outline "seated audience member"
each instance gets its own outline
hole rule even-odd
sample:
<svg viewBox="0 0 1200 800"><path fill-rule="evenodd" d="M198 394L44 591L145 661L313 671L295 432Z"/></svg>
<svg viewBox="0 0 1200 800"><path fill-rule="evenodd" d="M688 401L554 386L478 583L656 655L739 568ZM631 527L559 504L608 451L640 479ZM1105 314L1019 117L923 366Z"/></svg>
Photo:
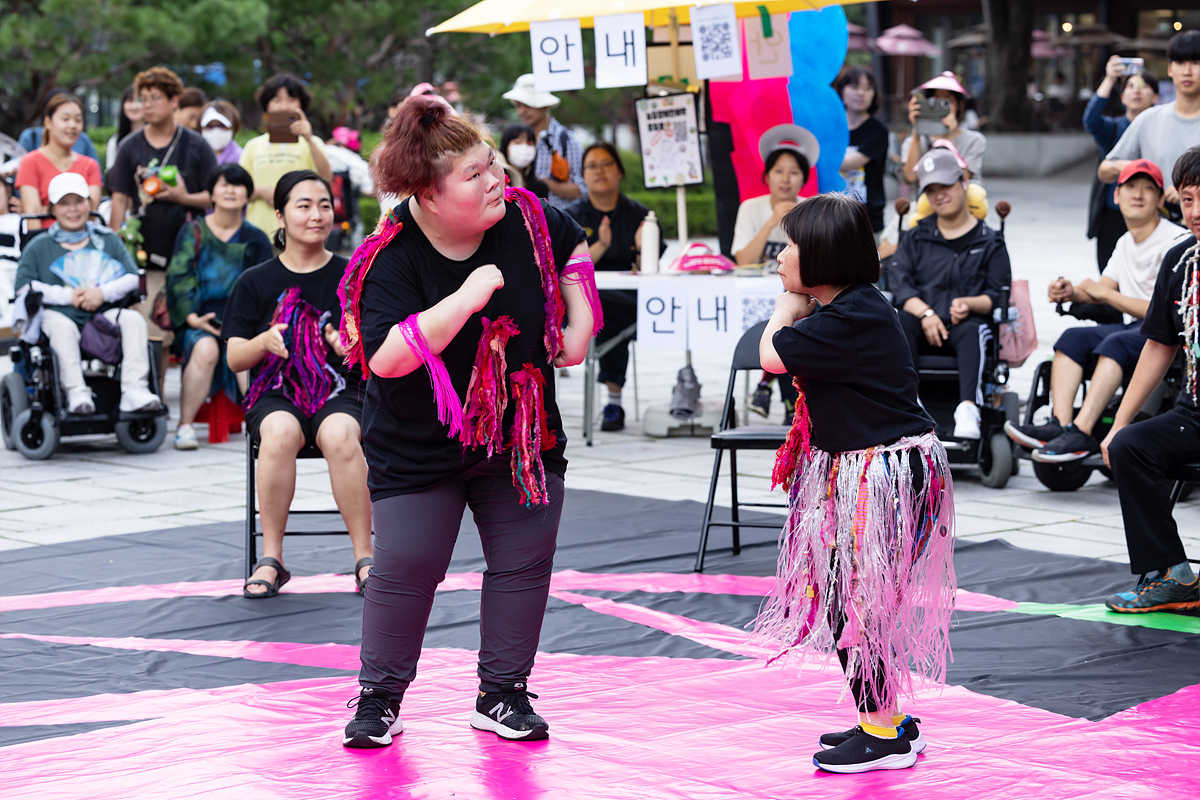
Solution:
<svg viewBox="0 0 1200 800"><path fill-rule="evenodd" d="M988 212L988 203L986 191L980 184L969 181L966 192L966 202L968 210L976 219L985 220ZM918 196L915 209L908 219L908 228L915 227L920 220L931 215L933 210L927 195L922 193ZM948 139L940 138L933 141L931 149L946 149L953 153L959 166L965 174L970 172L968 164L958 151L955 145Z"/></svg>
<svg viewBox="0 0 1200 800"><path fill-rule="evenodd" d="M224 360L224 347L221 339L222 315L232 287L244 270L272 259L273 250L265 234L242 218L254 182L243 168L234 163L220 166L209 179L208 190L213 200L213 209L207 216L183 226L178 236L174 255L167 269L166 286L168 307L175 330L174 347L182 359L180 418L174 442L175 449L194 450L199 446L192 424L204 401L221 391L235 403L239 398L239 386Z"/></svg>
<svg viewBox="0 0 1200 800"><path fill-rule="evenodd" d="M312 98L302 79L287 73L273 75L259 89L257 95L260 106L264 114L287 113L293 117L289 133L298 139L294 142L271 142L271 133L265 133L247 142L239 162L250 174L255 184L254 194L247 210L247 220L271 236L279 226L273 206L275 184L283 174L291 171L310 170L317 172L326 182L332 178L332 172L321 140L316 136L306 115Z"/></svg>
<svg viewBox="0 0 1200 800"><path fill-rule="evenodd" d="M83 103L73 95L64 92L56 94L47 102L43 122L41 146L23 156L14 181L21 199L22 214L44 214L48 205L48 185L57 174L68 172L80 174L86 180L90 210L95 210L100 202L102 180L99 165L95 160L71 150L83 132Z"/></svg>
<svg viewBox="0 0 1200 800"><path fill-rule="evenodd" d="M263 532L263 553L243 591L247 598L273 597L291 577L282 560L282 547L288 512L295 490L296 456L305 445L317 445L327 462L334 497L354 548L356 585L360 594L371 563L371 513L361 441L361 382L356 371L346 369L339 332L340 308L337 294L348 260L324 249L333 218L332 196L328 183L314 171L287 172L276 180L274 201L278 217L275 241L279 255L242 273L230 293L221 330L227 346L227 365L235 372L251 370L251 385L244 402L248 434L259 443L257 482Z"/></svg>
<svg viewBox="0 0 1200 800"><path fill-rule="evenodd" d="M915 362L921 353L953 355L958 362L960 401L954 413L954 437L974 440L980 436L978 403L982 402L981 380L985 347L991 336L988 320L1004 289L1012 282L1008 252L999 234L971 215L966 204L967 176L952 152L935 147L918 162L919 191L927 193L935 214L923 220L903 237L888 269L888 287L893 293Z"/></svg>
<svg viewBox="0 0 1200 800"><path fill-rule="evenodd" d="M1129 322L1073 327L1064 332L1055 344L1050 387L1054 417L1043 425L1004 425L1011 438L1019 444L1034 449L1032 456L1035 461L1054 463L1077 460L1099 452L1099 443L1091 432L1118 388L1131 376L1146 339L1140 330L1164 253L1187 234L1182 228L1160 217L1158 210L1163 191L1163 177L1157 165L1143 159L1128 164L1117 180L1116 199L1128 229L1117 242L1107 266L1098 281L1086 279L1075 285L1062 277L1051 283L1047 292L1050 302L1105 303L1133 319ZM1074 399L1090 364L1095 364L1080 412L1074 416Z"/></svg>
<svg viewBox="0 0 1200 800"><path fill-rule="evenodd" d="M513 184L527 189L539 197L546 198L549 194L549 187L534 173L537 150L536 143L536 135L531 127L521 124L508 126L501 135L500 150L506 162L512 169L509 173Z"/></svg>
<svg viewBox="0 0 1200 800"><path fill-rule="evenodd" d="M612 144L600 142L590 146L583 151L583 178L589 193L566 208L566 212L583 228L588 237L589 253L597 270L627 271L633 268L640 252L642 224L649 210L620 192L620 184L625 172L617 149ZM625 413L622 404L622 389L625 382L629 355L627 340L601 356L598 378L608 388L608 401L603 410L602 431L617 431L624 428ZM609 290L599 292L605 325L597 337L597 345L606 342L637 321L637 291Z"/></svg>
<svg viewBox="0 0 1200 800"><path fill-rule="evenodd" d="M1175 470L1181 465L1200 461L1200 396L1197 361L1200 356L1200 328L1196 323L1200 307L1200 147L1191 147L1174 163L1172 181L1178 192L1183 219L1191 235L1166 251L1141 328L1147 340L1108 435L1100 446L1116 480L1132 572L1142 576L1132 589L1107 598L1106 606L1115 612L1200 611L1200 585L1187 559L1171 509L1170 494ZM1152 391L1158 386L1183 345L1185 378L1175 407L1149 420L1132 423Z"/></svg>
<svg viewBox="0 0 1200 800"><path fill-rule="evenodd" d="M56 223L30 241L21 254L15 281L18 315L27 309L24 299L29 292L41 293L41 310L31 319L23 319L23 335L36 340L36 325L45 334L56 357L60 383L66 395L69 414L93 414L96 405L82 373L80 345L82 327L97 313L119 326L121 338L121 395L118 408L124 412L161 409L161 400L146 385L149 372L146 322L136 310L124 307L126 299L138 292L138 271L123 243L113 231L88 221L90 211L87 182L78 173L64 172L52 179L49 188L50 211Z"/></svg>
<svg viewBox="0 0 1200 800"><path fill-rule="evenodd" d="M18 144L28 153L38 149L44 142L42 125L28 127L21 131L18 138ZM99 163L99 155L92 141L84 130L71 148L74 152L89 157ZM50 91L45 100L46 106L57 94L71 94L67 89L57 88ZM43 118L45 115L45 106L43 106Z"/></svg>
<svg viewBox="0 0 1200 800"><path fill-rule="evenodd" d="M217 166L239 163L243 150L234 138L240 129L241 119L236 107L227 100L218 99L211 102L203 111L200 118L200 132L215 154Z"/></svg>

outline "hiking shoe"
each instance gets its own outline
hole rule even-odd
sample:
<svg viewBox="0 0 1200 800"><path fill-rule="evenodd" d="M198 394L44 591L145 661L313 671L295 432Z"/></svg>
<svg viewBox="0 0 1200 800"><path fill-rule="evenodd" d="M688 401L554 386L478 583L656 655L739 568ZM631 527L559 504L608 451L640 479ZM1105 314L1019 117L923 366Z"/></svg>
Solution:
<svg viewBox="0 0 1200 800"><path fill-rule="evenodd" d="M524 682L516 682L505 686L502 692L480 692L470 722L471 727L481 730L493 732L503 739L532 741L548 738L548 723L540 716L535 713L529 701L530 697L537 698L536 694L529 693Z"/></svg>
<svg viewBox="0 0 1200 800"><path fill-rule="evenodd" d="M346 703L348 708L356 708L355 716L345 728L343 743L345 747L370 748L384 747L391 744L393 736L403 732L403 723L399 716L400 699L385 691L372 688L362 688L359 695Z"/></svg>
<svg viewBox="0 0 1200 800"><path fill-rule="evenodd" d="M174 448L178 450L189 451L198 449L199 445L194 429L191 425L180 425L177 429L174 441Z"/></svg>
<svg viewBox="0 0 1200 800"><path fill-rule="evenodd" d="M1064 429L1060 422L1052 417L1049 422L1039 425L1035 424L1015 425L1010 421L1006 421L1004 425L1004 431L1014 442L1028 449L1040 448L1063 433Z"/></svg>
<svg viewBox="0 0 1200 800"><path fill-rule="evenodd" d="M622 407L616 404L610 403L603 408L600 430L610 432L623 430L625 426L625 413Z"/></svg>
<svg viewBox="0 0 1200 800"><path fill-rule="evenodd" d="M870 735L857 727L852 735L838 746L818 752L813 757L814 766L822 770L839 773L857 773L885 769L901 769L913 766L917 760L917 753L908 738L902 735L892 739L885 739Z"/></svg>
<svg viewBox="0 0 1200 800"><path fill-rule="evenodd" d="M1189 611L1200 610L1200 579L1194 579L1190 584L1184 584L1160 571L1153 575L1143 575L1133 590L1115 594L1105 601L1106 607L1112 611L1122 613L1144 613L1158 611Z"/></svg>
<svg viewBox="0 0 1200 800"><path fill-rule="evenodd" d="M758 383L748 403L748 409L752 412L764 418L769 416L771 400L771 388L769 382L762 381Z"/></svg>
<svg viewBox="0 0 1200 800"><path fill-rule="evenodd" d="M1081 460L1093 454L1100 452L1100 445L1096 439L1080 430L1073 424L1065 427L1061 434L1035 450L1031 454L1031 458L1035 461L1043 463L1061 463Z"/></svg>
<svg viewBox="0 0 1200 800"><path fill-rule="evenodd" d="M919 719L907 714L904 720L899 726L901 730L901 736L910 742L914 752L919 754L925 749L926 743L918 728ZM861 730L858 726L849 730L841 732L823 734L818 741L822 749L829 749L840 745L852 737Z"/></svg>

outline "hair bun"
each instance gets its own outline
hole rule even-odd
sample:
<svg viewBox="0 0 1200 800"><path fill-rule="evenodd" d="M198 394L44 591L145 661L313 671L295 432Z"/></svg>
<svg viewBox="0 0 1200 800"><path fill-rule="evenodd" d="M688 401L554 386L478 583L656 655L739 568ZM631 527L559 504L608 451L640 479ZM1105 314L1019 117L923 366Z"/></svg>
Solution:
<svg viewBox="0 0 1200 800"><path fill-rule="evenodd" d="M419 124L428 130L440 122L446 117L448 110L447 106L443 103L430 97L421 95L409 98L406 102L412 104Z"/></svg>

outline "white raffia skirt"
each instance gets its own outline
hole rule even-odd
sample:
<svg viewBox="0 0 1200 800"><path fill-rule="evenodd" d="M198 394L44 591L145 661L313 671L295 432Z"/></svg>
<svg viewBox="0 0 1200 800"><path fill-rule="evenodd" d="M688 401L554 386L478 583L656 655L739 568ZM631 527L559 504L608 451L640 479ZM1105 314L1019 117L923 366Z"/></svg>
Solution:
<svg viewBox="0 0 1200 800"><path fill-rule="evenodd" d="M753 624L759 639L778 649L774 659L847 649L846 675L861 675L871 698L880 709L894 708L901 697L913 695L914 676L943 683L950 654L948 631L956 590L953 556L955 525L952 480L946 454L933 433L874 448L832 454L813 448L800 465L789 495L789 514L781 533L776 583Z"/></svg>

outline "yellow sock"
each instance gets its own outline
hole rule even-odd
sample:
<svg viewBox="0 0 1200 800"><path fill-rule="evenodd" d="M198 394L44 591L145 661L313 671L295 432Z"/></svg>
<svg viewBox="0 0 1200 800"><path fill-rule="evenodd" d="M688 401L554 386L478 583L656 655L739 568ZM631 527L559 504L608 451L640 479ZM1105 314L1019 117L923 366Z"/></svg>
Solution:
<svg viewBox="0 0 1200 800"><path fill-rule="evenodd" d="M861 722L860 725L865 732L878 738L893 739L898 737L899 733L897 727L875 725L867 722Z"/></svg>

